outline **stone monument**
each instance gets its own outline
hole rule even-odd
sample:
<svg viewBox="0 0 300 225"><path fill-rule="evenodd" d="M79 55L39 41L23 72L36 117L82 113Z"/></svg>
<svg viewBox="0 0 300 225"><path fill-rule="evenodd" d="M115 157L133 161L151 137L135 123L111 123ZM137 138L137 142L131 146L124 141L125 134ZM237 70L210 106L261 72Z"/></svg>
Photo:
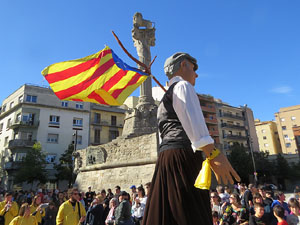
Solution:
<svg viewBox="0 0 300 225"><path fill-rule="evenodd" d="M74 171L77 175L75 184L82 190L87 190L88 186L92 186L93 190L100 191L101 189L114 188L117 184L124 190L129 190L130 185L134 185L144 184L151 181L157 158L158 140L156 115L157 117L157 108L152 97L152 88L151 79L150 77L141 85L139 101L136 107L128 110L126 114L122 136L121 136L109 143L97 146L90 146L86 149L78 150L73 154L75 158L75 166ZM141 13L135 13L133 22L132 36L140 61L147 65L150 64L151 58L150 47L155 45L155 29L152 22L143 18Z"/></svg>

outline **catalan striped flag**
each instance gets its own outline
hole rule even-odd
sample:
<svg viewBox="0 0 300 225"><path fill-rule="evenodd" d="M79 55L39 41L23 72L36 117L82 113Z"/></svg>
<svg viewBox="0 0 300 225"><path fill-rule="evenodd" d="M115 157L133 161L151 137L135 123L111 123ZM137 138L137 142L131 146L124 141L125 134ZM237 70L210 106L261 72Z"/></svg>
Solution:
<svg viewBox="0 0 300 225"><path fill-rule="evenodd" d="M92 55L79 59L57 63L49 66L42 71L42 74L49 83L51 88L59 99L73 101L83 101L115 106L123 104L126 99L141 83L147 79L148 75L124 63L109 47L105 47L104 49Z"/></svg>

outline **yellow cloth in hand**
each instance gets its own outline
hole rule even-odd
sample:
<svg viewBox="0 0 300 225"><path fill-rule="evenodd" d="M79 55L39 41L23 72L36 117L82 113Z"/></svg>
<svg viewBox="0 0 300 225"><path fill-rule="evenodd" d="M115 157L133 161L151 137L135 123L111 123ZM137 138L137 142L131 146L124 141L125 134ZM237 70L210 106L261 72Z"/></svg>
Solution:
<svg viewBox="0 0 300 225"><path fill-rule="evenodd" d="M220 150L218 149L214 149L211 154L211 156L206 159L202 164L202 168L197 178L196 179L194 186L197 188L207 190L209 190L211 185L211 177L210 160L211 160L215 158L220 154Z"/></svg>

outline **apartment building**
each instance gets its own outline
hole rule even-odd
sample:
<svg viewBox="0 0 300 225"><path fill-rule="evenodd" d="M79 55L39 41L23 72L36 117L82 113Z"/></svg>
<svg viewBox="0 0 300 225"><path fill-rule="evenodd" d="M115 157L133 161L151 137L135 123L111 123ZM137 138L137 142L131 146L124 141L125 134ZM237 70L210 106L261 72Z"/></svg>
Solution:
<svg viewBox="0 0 300 225"><path fill-rule="evenodd" d="M276 123L273 121L265 121L261 122L260 120L255 120L255 124L257 136L258 137L259 147L260 151L269 152L270 155L282 153L282 151Z"/></svg>
<svg viewBox="0 0 300 225"><path fill-rule="evenodd" d="M125 110L118 107L114 107L96 104L91 104L90 127L90 145L98 145L103 144L109 142L117 137L122 134L123 124L124 126Z"/></svg>
<svg viewBox="0 0 300 225"><path fill-rule="evenodd" d="M220 148L221 147L220 144L219 133L218 124L216 107L215 105L214 98L211 96L210 95L198 94L198 99L199 97L200 104L207 127L211 136L214 140L215 141L215 145Z"/></svg>
<svg viewBox="0 0 300 225"><path fill-rule="evenodd" d="M280 108L279 112L275 113L275 117L277 125L278 132L282 149L283 154L292 154L299 153L299 145L297 145L299 138L299 136L296 128L300 126L300 105L295 105L297 106L292 106L288 107ZM296 132L296 136L295 134L294 132Z"/></svg>
<svg viewBox="0 0 300 225"><path fill-rule="evenodd" d="M58 162L60 156L74 140L74 134L77 133L77 149L88 147L89 125L89 113L90 103L60 101L55 95L52 90L48 88L25 84L3 101L0 117L0 126L1 130L0 139L0 151L2 155L2 165L4 178L2 184L8 189L12 189L14 184L13 181L13 175L19 168L19 163L26 154L27 149L32 147L37 140L41 143L43 151L46 152L46 159L48 163L47 168L49 176L54 176L53 164Z"/></svg>
<svg viewBox="0 0 300 225"><path fill-rule="evenodd" d="M215 99L217 113L218 127L220 135L220 141L223 150L227 155L230 151L230 147L235 143L239 144L254 151L258 151L259 147L256 133L255 128L253 114L252 110L246 106L240 107L235 107L223 102L219 99Z"/></svg>

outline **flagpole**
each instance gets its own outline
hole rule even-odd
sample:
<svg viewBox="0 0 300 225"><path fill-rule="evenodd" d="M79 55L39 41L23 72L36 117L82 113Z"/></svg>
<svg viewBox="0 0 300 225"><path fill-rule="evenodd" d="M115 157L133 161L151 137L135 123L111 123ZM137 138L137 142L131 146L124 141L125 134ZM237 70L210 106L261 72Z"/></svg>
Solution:
<svg viewBox="0 0 300 225"><path fill-rule="evenodd" d="M151 78L153 78L153 79L166 93L166 90L161 83L157 80L153 74L151 74L151 67L154 62L156 58L156 56L154 57L149 66L148 66L137 59L130 54L124 46L118 37L114 32L113 30L112 33L116 39L118 43L126 54L135 62L139 65L144 68L146 73L148 73Z"/></svg>

